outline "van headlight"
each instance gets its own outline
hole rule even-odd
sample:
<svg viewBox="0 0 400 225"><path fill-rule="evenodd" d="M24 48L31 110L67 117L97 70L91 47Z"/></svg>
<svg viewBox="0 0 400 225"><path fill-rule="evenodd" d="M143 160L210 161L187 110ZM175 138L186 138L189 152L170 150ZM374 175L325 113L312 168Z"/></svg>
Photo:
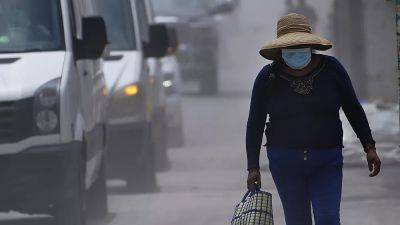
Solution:
<svg viewBox="0 0 400 225"><path fill-rule="evenodd" d="M55 130L56 127L57 129L58 121L58 117L56 113L52 110L41 110L36 116L36 124L37 126L41 131L48 132Z"/></svg>
<svg viewBox="0 0 400 225"><path fill-rule="evenodd" d="M136 84L132 84L130 85L129 85L125 87L124 88L124 95L129 97L130 96L135 96L139 94L139 86Z"/></svg>
<svg viewBox="0 0 400 225"><path fill-rule="evenodd" d="M164 80L162 84L165 90L166 95L169 96L177 93L178 91L176 85L174 83L174 74L168 73L164 75Z"/></svg>
<svg viewBox="0 0 400 225"><path fill-rule="evenodd" d="M42 134L50 134L59 132L59 117L60 97L59 90L61 78L57 78L50 81L41 86L35 93L34 99L33 110L34 115L33 116L34 121L35 133Z"/></svg>

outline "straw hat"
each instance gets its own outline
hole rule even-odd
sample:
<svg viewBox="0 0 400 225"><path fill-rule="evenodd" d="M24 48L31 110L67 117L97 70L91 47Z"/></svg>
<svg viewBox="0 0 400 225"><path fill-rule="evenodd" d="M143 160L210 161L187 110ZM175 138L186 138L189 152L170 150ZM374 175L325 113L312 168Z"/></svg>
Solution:
<svg viewBox="0 0 400 225"><path fill-rule="evenodd" d="M312 34L312 28L309 20L304 15L292 13L283 17L278 21L277 26L277 39L264 45L260 51L260 55L267 59L272 60L279 59L281 52L281 48L288 48L298 46L309 46L314 49L319 50L327 50L332 47L332 43L328 40L320 37L316 35Z"/></svg>

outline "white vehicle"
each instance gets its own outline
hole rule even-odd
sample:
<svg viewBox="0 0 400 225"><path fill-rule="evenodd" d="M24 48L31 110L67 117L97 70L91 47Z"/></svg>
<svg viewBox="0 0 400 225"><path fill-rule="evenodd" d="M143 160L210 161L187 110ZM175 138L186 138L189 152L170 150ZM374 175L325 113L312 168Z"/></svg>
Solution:
<svg viewBox="0 0 400 225"><path fill-rule="evenodd" d="M153 90L155 115L153 125L154 123L153 132L154 130L155 143L156 169L160 171L164 171L170 168L170 163L167 155L168 143L168 136L167 107L167 98L165 90L163 86L164 78L164 74L162 70L162 57L156 58L151 56L148 60L150 75L154 81ZM149 25L160 26L165 27L165 25L161 23L156 23L154 19L155 16L151 0L134 0L138 6L138 8L143 14L138 16L146 16ZM166 49L163 56L166 56L168 51L167 50L171 44L168 30L166 30L167 34Z"/></svg>
<svg viewBox="0 0 400 225"><path fill-rule="evenodd" d="M183 146L184 142L183 122L182 105L182 84L181 71L178 60L176 56L176 52L178 48L179 44L178 37L176 30L172 27L168 27L168 34L169 42L168 55L161 59L161 69L163 80L162 85L164 89L166 101L166 124L168 132L168 138L167 136L168 145L172 147L179 147ZM156 22L161 22L156 19Z"/></svg>
<svg viewBox="0 0 400 225"><path fill-rule="evenodd" d="M104 167L105 143L105 83L100 59L107 45L107 37L104 22L100 17L90 16L94 7L85 0L0 0L0 157L0 211L7 212L11 210L32 214L47 214L54 215L58 225L83 225L85 220L84 215L101 216L107 212L107 202Z"/></svg>
<svg viewBox="0 0 400 225"><path fill-rule="evenodd" d="M176 147L181 147L184 143L183 121L182 106L182 95L181 97L182 83L179 65L177 58L174 54L171 54L161 59L162 67L162 71L164 79L163 84L166 94L166 109L168 136L168 140L169 146Z"/></svg>
<svg viewBox="0 0 400 225"><path fill-rule="evenodd" d="M111 44L110 56L106 58L105 67L106 84L110 90L111 102L108 109L109 165L109 177L126 180L127 188L132 191L153 191L157 188L155 176L156 172L156 156L158 147L155 143L160 144L160 137L164 131L162 116L164 112L159 106L163 96L162 87L158 87L158 81L154 74L160 73L157 59L165 55L168 46L167 31L164 25L151 25L147 15L147 6L144 0L92 0L98 7L98 12L105 20Z"/></svg>

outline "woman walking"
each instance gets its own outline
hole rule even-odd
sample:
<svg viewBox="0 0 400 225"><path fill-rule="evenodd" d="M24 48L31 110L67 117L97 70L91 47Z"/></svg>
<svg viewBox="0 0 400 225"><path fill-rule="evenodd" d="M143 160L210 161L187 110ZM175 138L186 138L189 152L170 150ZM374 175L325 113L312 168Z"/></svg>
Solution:
<svg viewBox="0 0 400 225"><path fill-rule="evenodd" d="M260 51L260 55L274 62L264 67L257 76L253 89L246 136L246 147L249 173L247 183L249 189L253 190L261 187L261 178L259 168L259 158L264 128L267 140L267 153L269 160L269 167L283 205L286 225L312 225L311 210L311 205L316 225L340 225L340 208L342 185L342 173L343 159L342 155L343 141L343 132L339 112L341 107L365 150L371 178L379 174L381 162L376 152L374 140L364 111L358 100L349 77L346 71L337 59L330 56L314 53L314 50L328 50L333 46L329 41L313 34L309 21L305 16L298 14L288 14L279 20L277 26L277 39L264 46Z"/></svg>

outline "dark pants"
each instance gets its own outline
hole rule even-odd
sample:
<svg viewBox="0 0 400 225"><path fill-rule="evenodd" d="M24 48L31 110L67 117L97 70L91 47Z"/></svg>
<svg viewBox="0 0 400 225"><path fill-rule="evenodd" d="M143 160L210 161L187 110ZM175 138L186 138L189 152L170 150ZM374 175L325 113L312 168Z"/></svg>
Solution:
<svg viewBox="0 0 400 225"><path fill-rule="evenodd" d="M342 185L342 176L343 158L341 148L314 150L284 149L274 148L270 148L267 152L270 170L282 202L286 221L286 225L312 225L311 210L311 204L313 210L315 225L340 225L340 208Z"/></svg>

